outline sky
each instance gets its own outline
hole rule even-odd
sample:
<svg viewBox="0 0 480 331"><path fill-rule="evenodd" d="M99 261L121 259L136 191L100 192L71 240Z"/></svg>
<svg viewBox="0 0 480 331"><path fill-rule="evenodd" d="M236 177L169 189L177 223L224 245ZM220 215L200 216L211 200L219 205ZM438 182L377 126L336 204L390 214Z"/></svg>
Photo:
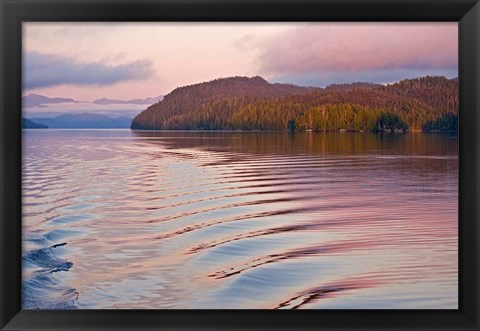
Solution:
<svg viewBox="0 0 480 331"><path fill-rule="evenodd" d="M77 110L100 98L127 99L154 97L167 94L177 87L203 82L222 77L260 75L270 82L291 83L299 85L324 87L330 84L355 82L391 83L403 79L429 75L437 75L452 78L458 76L458 26L456 22L436 23L74 23L23 23L23 95L34 93L52 97L72 98L83 102L75 105ZM133 111L135 107L122 106L126 110Z"/></svg>

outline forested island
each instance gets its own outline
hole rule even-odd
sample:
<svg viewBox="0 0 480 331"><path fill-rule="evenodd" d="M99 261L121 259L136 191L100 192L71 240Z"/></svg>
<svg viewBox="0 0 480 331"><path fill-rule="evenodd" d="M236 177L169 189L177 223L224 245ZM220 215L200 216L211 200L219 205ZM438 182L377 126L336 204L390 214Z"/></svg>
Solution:
<svg viewBox="0 0 480 331"><path fill-rule="evenodd" d="M289 84L271 84L261 77L257 76L252 78L244 77L221 78L208 82L177 88L165 96L163 100L149 107L134 118L131 124L131 129L140 130L235 130L344 131L376 131L403 132L408 130L437 131L457 131L458 123L458 78L448 79L444 77L425 77L403 80L395 84L385 85L365 83L337 84L324 88L302 87Z"/></svg>

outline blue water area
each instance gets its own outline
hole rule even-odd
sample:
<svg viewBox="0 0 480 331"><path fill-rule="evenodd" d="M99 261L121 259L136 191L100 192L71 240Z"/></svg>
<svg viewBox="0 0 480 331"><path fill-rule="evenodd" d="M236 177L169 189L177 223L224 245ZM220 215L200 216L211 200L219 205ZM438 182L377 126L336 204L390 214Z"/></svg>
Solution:
<svg viewBox="0 0 480 331"><path fill-rule="evenodd" d="M456 309L458 305L458 142L456 135L419 133L389 134L355 133L217 132L139 132L127 130L23 130L23 309L164 309L192 308L341 309Z"/></svg>

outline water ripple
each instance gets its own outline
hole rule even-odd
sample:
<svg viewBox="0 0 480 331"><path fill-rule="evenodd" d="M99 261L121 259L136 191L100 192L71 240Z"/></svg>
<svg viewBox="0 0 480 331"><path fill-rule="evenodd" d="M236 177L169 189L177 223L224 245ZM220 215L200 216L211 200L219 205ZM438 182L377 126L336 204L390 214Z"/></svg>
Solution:
<svg viewBox="0 0 480 331"><path fill-rule="evenodd" d="M24 135L23 190L23 307L27 309L126 308L267 308L286 309L309 308L458 308L458 142L450 136L421 134L390 135L352 134L307 134L218 132L132 132L128 130L25 130Z"/></svg>

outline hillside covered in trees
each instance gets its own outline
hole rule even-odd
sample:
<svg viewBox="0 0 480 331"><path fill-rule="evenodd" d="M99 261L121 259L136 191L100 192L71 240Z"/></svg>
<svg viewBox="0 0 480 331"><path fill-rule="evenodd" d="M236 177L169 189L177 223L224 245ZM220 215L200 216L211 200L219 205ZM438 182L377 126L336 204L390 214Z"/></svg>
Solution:
<svg viewBox="0 0 480 331"><path fill-rule="evenodd" d="M131 129L152 130L168 129L173 130L294 130L334 131L338 130L357 131L374 131L441 130L456 131L458 124L458 79L447 79L443 77L425 77L405 80L389 85L361 83L331 85L326 88L309 88L286 84L271 84L262 78L257 76L252 78L242 77L224 78L175 89L161 101L149 107L134 118L131 125Z"/></svg>

